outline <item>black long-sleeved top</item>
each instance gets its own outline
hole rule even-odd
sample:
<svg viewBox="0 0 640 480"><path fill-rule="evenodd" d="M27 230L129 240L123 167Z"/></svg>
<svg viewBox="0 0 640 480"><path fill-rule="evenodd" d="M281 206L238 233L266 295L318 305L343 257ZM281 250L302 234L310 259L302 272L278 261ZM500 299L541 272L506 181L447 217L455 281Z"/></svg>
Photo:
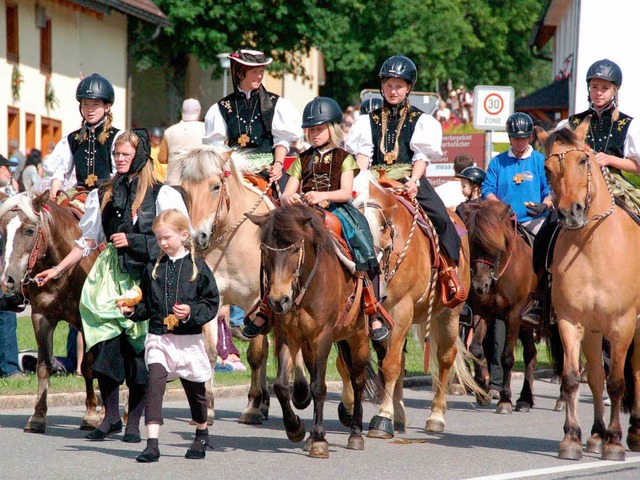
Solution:
<svg viewBox="0 0 640 480"><path fill-rule="evenodd" d="M142 300L136 307L130 318L135 321L141 321L149 319L149 333L159 335L170 333L178 335L198 334L202 332L202 326L214 318L218 310L219 304L219 294L213 274L202 258L195 259L198 272L195 281L190 281L193 270L191 255L186 256L174 262L164 255L156 271L158 279L152 279L154 263L150 263L146 267L141 280ZM172 313L172 308L176 301L181 304L188 304L191 309L190 315L185 323L181 322L169 332L163 322L166 316Z"/></svg>

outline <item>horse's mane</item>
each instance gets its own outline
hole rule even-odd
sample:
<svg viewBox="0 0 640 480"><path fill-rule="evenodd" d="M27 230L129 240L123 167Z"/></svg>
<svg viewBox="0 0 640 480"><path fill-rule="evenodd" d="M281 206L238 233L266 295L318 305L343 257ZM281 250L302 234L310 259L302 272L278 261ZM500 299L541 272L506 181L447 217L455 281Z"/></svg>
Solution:
<svg viewBox="0 0 640 480"><path fill-rule="evenodd" d="M468 230L469 239L471 246L476 246L489 255L494 256L506 250L507 240L511 235L513 229L510 212L510 207L506 204L493 200L484 200L476 204L470 206L465 224Z"/></svg>
<svg viewBox="0 0 640 480"><path fill-rule="evenodd" d="M180 176L182 180L188 180L200 182L214 176L221 176L225 171L229 171L235 178L238 182L243 183L243 173L248 172L251 170L249 161L238 152L222 145L213 144L189 149L179 149L177 152L176 161L180 163Z"/></svg>
<svg viewBox="0 0 640 480"><path fill-rule="evenodd" d="M16 208L23 212L31 221L36 222L38 221L39 217L33 208L32 201L36 196L36 194L32 192L24 192L7 198L0 206L0 218L4 216L7 212ZM50 216L49 212L45 211L45 216Z"/></svg>
<svg viewBox="0 0 640 480"><path fill-rule="evenodd" d="M547 138L543 143L543 147L546 152L550 152L555 142L565 145L575 145L580 146L584 144L584 142L580 140L574 130L572 130L567 124L563 128L557 129L550 132Z"/></svg>
<svg viewBox="0 0 640 480"><path fill-rule="evenodd" d="M302 239L310 245L314 245L328 253L333 253L333 241L324 223L323 217L319 214L317 209L304 205L288 205L276 209L270 213L261 227L260 239L262 243L277 248L286 248Z"/></svg>

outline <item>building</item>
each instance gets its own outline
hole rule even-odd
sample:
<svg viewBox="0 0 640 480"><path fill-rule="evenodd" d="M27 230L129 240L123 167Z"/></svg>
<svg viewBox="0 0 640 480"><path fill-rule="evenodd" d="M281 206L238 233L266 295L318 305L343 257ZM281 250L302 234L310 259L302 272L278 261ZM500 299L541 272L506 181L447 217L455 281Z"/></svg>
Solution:
<svg viewBox="0 0 640 480"><path fill-rule="evenodd" d="M129 73L127 69L127 23L131 17L163 27L169 24L164 13L150 0L0 0L0 110L0 153L6 154L9 139L18 139L22 152L35 147L46 153L48 143L57 141L64 135L78 128L81 122L75 95L76 86L82 77L97 72L107 77L113 84L115 91L115 102L113 107L114 125L121 127L129 125L128 94Z"/></svg>

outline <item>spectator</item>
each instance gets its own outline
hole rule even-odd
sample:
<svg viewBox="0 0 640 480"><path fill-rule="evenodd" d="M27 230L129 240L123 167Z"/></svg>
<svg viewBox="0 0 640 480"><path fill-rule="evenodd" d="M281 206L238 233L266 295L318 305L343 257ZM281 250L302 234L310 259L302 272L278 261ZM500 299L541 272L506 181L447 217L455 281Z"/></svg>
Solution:
<svg viewBox="0 0 640 480"><path fill-rule="evenodd" d="M460 119L462 118L460 102L456 90L451 90L449 94L449 99L447 100L447 104L452 114Z"/></svg>
<svg viewBox="0 0 640 480"><path fill-rule="evenodd" d="M440 101L439 103L439 107L435 114L435 118L442 123L444 122L448 122L450 120L451 114L451 110L447 107L447 103L444 101Z"/></svg>
<svg viewBox="0 0 640 480"><path fill-rule="evenodd" d="M9 161L15 166L11 171L14 180L19 183L21 176L26 164L26 155L19 150L19 143L17 139L11 139L8 144L9 152Z"/></svg>
<svg viewBox="0 0 640 480"><path fill-rule="evenodd" d="M21 181L23 188L23 190L28 191L32 190L36 184L42 180L42 156L40 150L33 148L27 157L26 164L22 174Z"/></svg>
<svg viewBox="0 0 640 480"><path fill-rule="evenodd" d="M466 199L462 192L462 187L460 177L461 172L467 168L473 166L475 163L473 158L466 154L458 154L454 160L453 165L455 177L434 189L447 208L454 208L466 200Z"/></svg>
<svg viewBox="0 0 640 480"><path fill-rule="evenodd" d="M472 118L473 99L472 95L466 91L465 87L461 84L457 92L460 105L463 123L467 123L472 121L473 116Z"/></svg>
<svg viewBox="0 0 640 480"><path fill-rule="evenodd" d="M164 135L162 129L158 127L155 127L150 130L149 135L151 147L150 151L150 155L153 161L154 167L154 172L160 181L164 183L166 179L167 164L159 162L158 158L161 147L161 143Z"/></svg>
<svg viewBox="0 0 640 480"><path fill-rule="evenodd" d="M167 165L165 183L169 185L180 185L180 166L176 158L177 151L181 148L194 148L202 145L202 140L205 133L205 126L204 122L200 121L201 106L199 100L192 98L188 98L183 101L181 114L182 118L180 122L169 127L165 131L160 146L160 150L158 154L158 162Z"/></svg>
<svg viewBox="0 0 640 480"><path fill-rule="evenodd" d="M13 179L12 172L16 164L11 162L4 156L0 155L0 192L4 193L6 196L10 196L15 195L18 191L18 186L17 182Z"/></svg>

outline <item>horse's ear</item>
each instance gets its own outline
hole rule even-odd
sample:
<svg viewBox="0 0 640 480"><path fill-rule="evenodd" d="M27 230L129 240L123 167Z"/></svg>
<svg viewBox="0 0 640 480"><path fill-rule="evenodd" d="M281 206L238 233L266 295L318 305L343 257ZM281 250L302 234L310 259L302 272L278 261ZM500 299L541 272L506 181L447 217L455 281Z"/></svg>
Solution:
<svg viewBox="0 0 640 480"><path fill-rule="evenodd" d="M538 126L535 126L534 129L535 134L537 138L540 143L544 143L548 137L549 136L547 132L542 128Z"/></svg>
<svg viewBox="0 0 640 480"><path fill-rule="evenodd" d="M261 227L265 222L268 216L268 214L262 215L255 215L253 214L245 213L245 216L253 223L259 227Z"/></svg>
<svg viewBox="0 0 640 480"><path fill-rule="evenodd" d="M591 116L592 115L588 115L578 126L574 131L574 132L576 136L580 141L584 143L589 129Z"/></svg>
<svg viewBox="0 0 640 480"><path fill-rule="evenodd" d="M32 202L32 206L35 213L39 213L43 210L42 209L49 199L49 189L41 194L35 197Z"/></svg>

